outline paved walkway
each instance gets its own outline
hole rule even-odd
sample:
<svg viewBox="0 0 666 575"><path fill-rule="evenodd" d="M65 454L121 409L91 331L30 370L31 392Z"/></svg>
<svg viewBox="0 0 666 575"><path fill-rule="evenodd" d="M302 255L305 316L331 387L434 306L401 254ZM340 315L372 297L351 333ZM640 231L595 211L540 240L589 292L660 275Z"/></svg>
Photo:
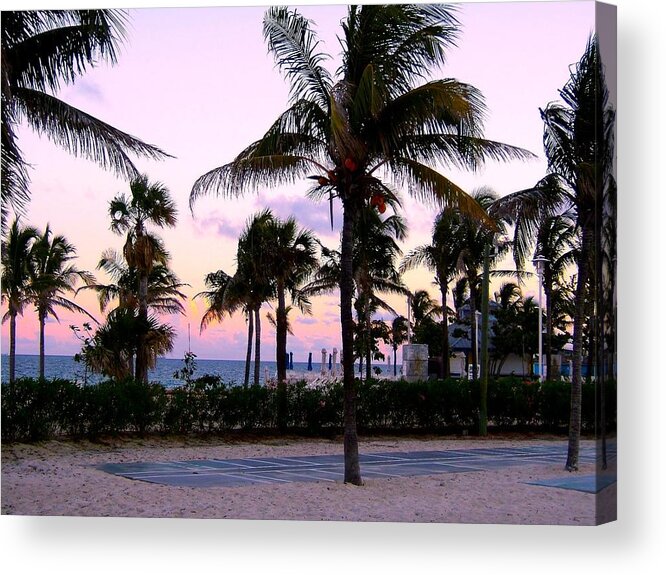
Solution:
<svg viewBox="0 0 666 575"><path fill-rule="evenodd" d="M98 466L103 471L131 479L173 486L206 487L222 487L293 482L330 482L343 481L343 455L315 455L298 457L256 458L135 463L111 463ZM378 478L470 472L533 464L563 463L566 458L567 443L557 443L519 447L459 449L440 451L396 452L360 454L363 478ZM598 451L591 447L581 447L580 463L593 462ZM615 446L608 445L609 457L614 457Z"/></svg>

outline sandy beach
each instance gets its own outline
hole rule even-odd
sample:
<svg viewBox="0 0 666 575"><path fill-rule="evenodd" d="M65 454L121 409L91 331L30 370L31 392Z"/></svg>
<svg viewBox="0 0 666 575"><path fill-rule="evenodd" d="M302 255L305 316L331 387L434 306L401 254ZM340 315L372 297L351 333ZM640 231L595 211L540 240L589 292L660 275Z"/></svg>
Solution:
<svg viewBox="0 0 666 575"><path fill-rule="evenodd" d="M35 444L2 445L2 515L182 518L273 519L352 521L591 525L605 521L606 505L601 501L615 499L616 484L606 488L597 496L582 492L525 484L536 479L569 475L561 465L529 465L486 471L366 480L363 487L324 482L201 488L164 486L120 477L96 469L97 464L112 463L337 454L342 452L341 441L294 438L247 441L187 438L116 439L99 442L52 441ZM470 449L476 447L507 447L553 440L404 438L385 437L360 440L360 453L420 450ZM592 465L581 467L580 474L593 473Z"/></svg>

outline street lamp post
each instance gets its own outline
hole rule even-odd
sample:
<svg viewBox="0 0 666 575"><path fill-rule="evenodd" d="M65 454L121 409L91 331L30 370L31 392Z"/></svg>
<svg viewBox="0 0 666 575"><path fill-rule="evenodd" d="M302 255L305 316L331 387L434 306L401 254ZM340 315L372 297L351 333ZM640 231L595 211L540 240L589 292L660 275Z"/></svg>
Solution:
<svg viewBox="0 0 666 575"><path fill-rule="evenodd" d="M411 344L411 309L412 295L410 292L407 296L407 338L408 344Z"/></svg>
<svg viewBox="0 0 666 575"><path fill-rule="evenodd" d="M533 260L533 264L536 268L538 280L538 306L539 310L538 317L538 359L539 379L540 383L544 381L543 356L542 339L543 341L542 326L542 282L544 267L549 260L541 255L537 255Z"/></svg>

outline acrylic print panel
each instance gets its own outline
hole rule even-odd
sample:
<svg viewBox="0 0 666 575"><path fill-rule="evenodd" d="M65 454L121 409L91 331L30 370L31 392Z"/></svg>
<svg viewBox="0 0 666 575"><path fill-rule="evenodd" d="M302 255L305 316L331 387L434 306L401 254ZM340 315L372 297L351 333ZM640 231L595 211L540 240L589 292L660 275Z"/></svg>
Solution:
<svg viewBox="0 0 666 575"><path fill-rule="evenodd" d="M95 14L101 40L89 36L90 13L2 12L3 53L11 61L3 98L3 267L2 396L2 514L23 515L521 524L595 525L616 519L616 363L615 7L583 1L436 5L154 8ZM48 29L78 25L96 57L48 58L54 46L31 43Z"/></svg>

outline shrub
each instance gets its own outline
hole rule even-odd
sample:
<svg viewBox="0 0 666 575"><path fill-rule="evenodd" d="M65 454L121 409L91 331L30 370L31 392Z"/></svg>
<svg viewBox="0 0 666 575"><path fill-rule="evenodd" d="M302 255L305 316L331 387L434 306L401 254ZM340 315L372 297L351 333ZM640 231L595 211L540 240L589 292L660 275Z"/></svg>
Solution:
<svg viewBox="0 0 666 575"><path fill-rule="evenodd" d="M338 382L314 389L303 382L287 384L284 393L284 428L277 426L278 389L259 386L244 387L225 384L218 376L204 376L187 382L181 387L166 390L157 383L146 384L130 379L119 381L109 380L83 387L65 380L18 379L13 387L2 384L2 439L6 441L37 441L61 435L95 437L105 434L162 432L179 434L221 432L232 430L292 431L313 434L339 432L343 424L343 386ZM475 429L478 422L479 386L466 380L449 378L444 380L415 381L370 380L357 382L357 425L361 431L426 431ZM570 384L566 382L527 382L514 377L488 381L488 409L490 424L502 429L562 431L569 425ZM583 386L583 431L595 431L600 405L600 387L586 382ZM616 424L616 382L610 381L605 388L606 420L607 430L613 430Z"/></svg>

